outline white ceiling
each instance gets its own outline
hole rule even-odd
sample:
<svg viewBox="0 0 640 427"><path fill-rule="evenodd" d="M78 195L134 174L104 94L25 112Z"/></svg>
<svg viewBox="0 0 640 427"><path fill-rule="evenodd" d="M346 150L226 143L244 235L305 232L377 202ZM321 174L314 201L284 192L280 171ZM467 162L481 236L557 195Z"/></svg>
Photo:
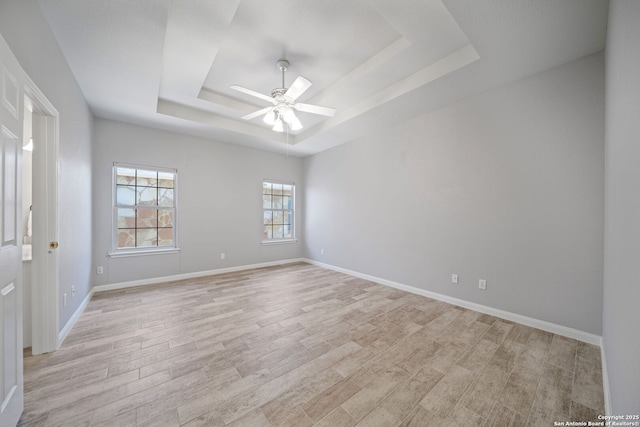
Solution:
<svg viewBox="0 0 640 427"><path fill-rule="evenodd" d="M95 116L164 129L257 148L303 156L370 134L441 106L604 49L609 2L601 0L155 0L37 0L42 11ZM282 83L276 60L286 58L291 64L286 76L287 86L300 74L314 82L298 101L336 107L336 116L329 118L298 112L305 129L288 135L274 132L258 118L246 122L239 117L267 106L265 102L230 89L235 84L268 94Z"/></svg>

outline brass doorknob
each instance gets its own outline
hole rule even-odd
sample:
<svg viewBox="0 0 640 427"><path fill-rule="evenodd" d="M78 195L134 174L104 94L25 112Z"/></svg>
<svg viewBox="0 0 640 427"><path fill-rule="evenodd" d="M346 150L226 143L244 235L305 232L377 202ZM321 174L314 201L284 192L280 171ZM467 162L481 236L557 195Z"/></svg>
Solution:
<svg viewBox="0 0 640 427"><path fill-rule="evenodd" d="M58 243L57 241L53 241L49 243L49 248L52 249L57 249L58 247Z"/></svg>

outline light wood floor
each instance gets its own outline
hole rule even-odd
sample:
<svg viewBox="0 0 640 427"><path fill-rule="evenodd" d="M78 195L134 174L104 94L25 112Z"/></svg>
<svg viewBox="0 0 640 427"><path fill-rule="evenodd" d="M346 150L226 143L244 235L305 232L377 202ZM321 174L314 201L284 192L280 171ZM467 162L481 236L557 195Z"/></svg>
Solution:
<svg viewBox="0 0 640 427"><path fill-rule="evenodd" d="M25 357L25 409L21 426L257 426L418 426L463 425L538 426L553 425L553 421L586 420L604 412L599 347L327 270L303 263L96 294L59 351L46 355Z"/></svg>

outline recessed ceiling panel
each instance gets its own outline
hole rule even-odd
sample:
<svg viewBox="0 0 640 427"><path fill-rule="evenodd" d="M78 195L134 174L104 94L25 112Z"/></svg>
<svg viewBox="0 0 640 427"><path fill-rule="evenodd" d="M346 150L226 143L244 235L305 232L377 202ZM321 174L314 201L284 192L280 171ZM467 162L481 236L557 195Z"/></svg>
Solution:
<svg viewBox="0 0 640 427"><path fill-rule="evenodd" d="M386 0L369 0L369 2L402 37L396 44L403 44L402 48L387 52L381 51L367 62L372 62L381 57L375 65L365 63L314 98L312 102L327 103L342 109L347 108L428 67L471 44L464 32L440 0L406 0L402 2L390 2Z"/></svg>
<svg viewBox="0 0 640 427"><path fill-rule="evenodd" d="M290 61L290 68L287 73L287 86L300 74L313 81L313 85L304 95L305 100L313 96L401 37L397 30L366 1L360 0L353 1L335 0L322 1L312 0L244 0L240 5L224 39L203 86L238 98L237 93L229 89L230 85L237 84L264 93L270 93L272 89L281 86L281 76L276 67L276 61L282 57Z"/></svg>
<svg viewBox="0 0 640 427"><path fill-rule="evenodd" d="M287 58L291 63L283 84L287 86L300 74L310 78L314 84L301 101L334 107L340 112L345 110L365 112L376 105L369 104L367 109L352 109L367 99L390 100L388 88L447 57L471 43L440 0L406 0L400 3L383 0L365 0L350 2L328 2L285 0L273 3L245 0L239 6L216 55L199 97L209 103L206 108L214 114L221 114L231 119L238 119L247 112L242 103L252 103L253 112L262 107L256 100L228 89L234 83L265 94L282 85L281 76L275 64L277 58ZM300 118L306 130L326 121L325 117L302 113ZM253 126L267 128L258 118L248 121ZM413 78L412 87L422 83Z"/></svg>

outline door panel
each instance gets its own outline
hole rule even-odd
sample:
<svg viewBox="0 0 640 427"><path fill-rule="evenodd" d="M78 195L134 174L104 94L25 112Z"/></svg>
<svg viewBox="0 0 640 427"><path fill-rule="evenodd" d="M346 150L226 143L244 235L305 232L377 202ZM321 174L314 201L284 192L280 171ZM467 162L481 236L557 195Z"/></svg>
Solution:
<svg viewBox="0 0 640 427"><path fill-rule="evenodd" d="M21 254L21 220L20 216L21 200L22 112L22 90L16 77L21 75L22 71L2 37L0 36L0 180L0 348L0 427L16 426L23 409L22 322Z"/></svg>
<svg viewBox="0 0 640 427"><path fill-rule="evenodd" d="M17 244L16 240L17 230L17 216L14 208L17 202L17 158L18 154L17 152L18 142L16 137L10 134L3 128L3 163L2 168L4 197L3 204L2 246L11 245L15 246Z"/></svg>
<svg viewBox="0 0 640 427"><path fill-rule="evenodd" d="M9 283L0 291L2 306L1 306L3 329L3 349L11 349L17 341L16 329L16 320L17 292L15 287L15 283ZM2 370L3 378L3 396L2 407L9 403L18 386L18 373L16 372L17 362L17 351L4 351L4 365Z"/></svg>

